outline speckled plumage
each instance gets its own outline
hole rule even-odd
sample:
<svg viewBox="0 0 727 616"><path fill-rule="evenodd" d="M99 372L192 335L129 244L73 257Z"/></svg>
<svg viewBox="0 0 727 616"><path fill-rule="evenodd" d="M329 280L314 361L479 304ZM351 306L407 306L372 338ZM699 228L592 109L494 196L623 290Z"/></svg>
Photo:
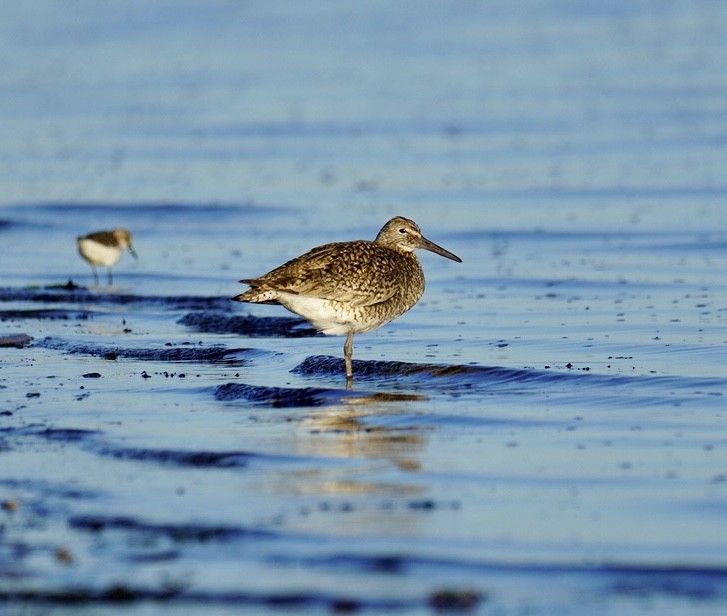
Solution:
<svg viewBox="0 0 727 616"><path fill-rule="evenodd" d="M326 335L347 335L344 351L347 378L352 376L351 358L353 334L370 332L396 318L414 306L423 294L425 283L423 271L414 250L419 248L429 250L447 258L460 262L458 257L423 237L417 223L402 217L396 217L386 223L373 241L362 240L332 243L315 248L256 279L242 279L252 288L232 299L243 302L279 304L304 318Z"/></svg>
<svg viewBox="0 0 727 616"><path fill-rule="evenodd" d="M91 266L93 270L95 283L98 284L98 278L96 267L100 265L108 268L108 283L112 285L112 266L118 262L122 255L123 249L127 248L135 259L137 256L131 242L131 234L127 229L117 228L110 231L100 231L77 237L77 242L79 253Z"/></svg>

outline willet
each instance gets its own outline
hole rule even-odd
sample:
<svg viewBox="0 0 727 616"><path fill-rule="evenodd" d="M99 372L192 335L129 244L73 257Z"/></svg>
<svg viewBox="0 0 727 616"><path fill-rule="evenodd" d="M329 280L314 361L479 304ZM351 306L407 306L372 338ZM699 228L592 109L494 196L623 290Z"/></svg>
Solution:
<svg viewBox="0 0 727 616"><path fill-rule="evenodd" d="M117 228L110 231L100 231L76 238L80 255L92 266L95 284L98 285L98 275L95 266L104 266L108 268L108 284L112 286L112 267L120 260L124 248L127 248L133 257L138 258L131 242L131 235L129 231L123 228Z"/></svg>
<svg viewBox="0 0 727 616"><path fill-rule="evenodd" d="M460 258L424 237L415 221L397 216L385 224L373 241L362 240L332 243L315 248L258 278L240 280L252 288L233 298L237 301L280 305L307 320L322 333L330 335L345 335L344 356L347 380L352 378L353 334L370 332L398 317L413 307L423 294L425 282L421 264L414 253L415 249L424 249L461 263Z"/></svg>

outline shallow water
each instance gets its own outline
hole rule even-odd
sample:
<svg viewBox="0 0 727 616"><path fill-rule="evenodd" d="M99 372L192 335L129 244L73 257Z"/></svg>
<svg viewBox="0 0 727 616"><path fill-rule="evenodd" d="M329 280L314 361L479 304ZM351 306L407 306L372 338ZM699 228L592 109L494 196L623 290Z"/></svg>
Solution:
<svg viewBox="0 0 727 616"><path fill-rule="evenodd" d="M727 8L712 2L614 3L602 7L556 2L462 4L420 3L415 13L388 3L244 3L76 4L71 8L39 0L8 8L0 26L3 56L17 58L0 76L3 91L0 235L0 395L0 613L18 614L296 613L343 611L422 613L451 609L484 614L720 614L727 608L727 406L727 209L724 93L727 89ZM428 237L462 257L462 265L422 253L428 288L420 303L400 319L355 341L353 389L345 388L341 338L321 336L282 308L231 303L240 278L260 274L310 247L334 240L372 238L390 215L414 217ZM119 224L132 229L138 262L126 255L114 269L114 286L93 287L91 271L74 250L76 235Z"/></svg>

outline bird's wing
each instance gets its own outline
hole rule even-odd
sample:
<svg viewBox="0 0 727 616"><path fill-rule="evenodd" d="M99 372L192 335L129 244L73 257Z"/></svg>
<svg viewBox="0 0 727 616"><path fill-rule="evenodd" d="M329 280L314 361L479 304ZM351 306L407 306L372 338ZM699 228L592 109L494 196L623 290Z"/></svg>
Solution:
<svg viewBox="0 0 727 616"><path fill-rule="evenodd" d="M385 301L394 295L401 285L396 267L392 263L391 251L372 242L355 241L327 244L316 248L288 262L255 280L245 280L251 286L263 289L267 288L306 296L345 302L361 306L372 305Z"/></svg>
<svg viewBox="0 0 727 616"><path fill-rule="evenodd" d="M113 233L106 231L98 231L79 238L80 239L86 239L91 240L100 244L107 246L117 246L117 240Z"/></svg>

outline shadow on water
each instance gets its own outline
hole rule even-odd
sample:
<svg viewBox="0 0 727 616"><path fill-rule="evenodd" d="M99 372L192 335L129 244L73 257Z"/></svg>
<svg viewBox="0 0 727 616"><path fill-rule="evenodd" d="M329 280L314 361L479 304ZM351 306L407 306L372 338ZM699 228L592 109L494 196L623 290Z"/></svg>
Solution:
<svg viewBox="0 0 727 616"><path fill-rule="evenodd" d="M33 438L53 442L71 444L95 455L119 460L143 462L178 467L185 467L215 469L245 468L253 462L269 465L294 464L300 461L303 457L295 455L277 455L248 451L223 451L160 449L145 447L135 447L114 443L106 439L103 432L92 430L57 428L48 428L44 426L30 426L21 428L8 428L0 429L0 435L6 439Z"/></svg>
<svg viewBox="0 0 727 616"><path fill-rule="evenodd" d="M284 337L297 338L317 335L316 330L307 325L304 320L294 317L258 317L250 315L230 315L225 313L210 311L188 313L177 322L200 333L233 334L245 335L253 337Z"/></svg>
<svg viewBox="0 0 727 616"><path fill-rule="evenodd" d="M148 361L175 362L217 362L229 360L240 361L236 356L251 350L239 348L229 348L222 346L203 347L192 343L170 344L162 348L134 348L86 343L74 343L51 337L47 337L36 342L35 346L53 350L57 350L74 355L87 355L112 360L121 358Z"/></svg>
<svg viewBox="0 0 727 616"><path fill-rule="evenodd" d="M369 403L402 401L425 400L425 396L414 394L375 392L358 392L351 389L343 389L312 387L296 388L273 387L259 386L241 383L226 383L215 388L215 399L223 401L243 400L247 402L262 403L277 408L304 407L315 407L348 403L361 405Z"/></svg>
<svg viewBox="0 0 727 616"><path fill-rule="evenodd" d="M45 309L17 310L6 310L0 311L0 321L44 320L88 320L94 312L85 310L72 310L43 308Z"/></svg>
<svg viewBox="0 0 727 616"><path fill-rule="evenodd" d="M414 363L393 361L353 360L354 383L390 382L393 377L398 385L425 386L450 392L454 389L461 394L471 391L475 393L487 393L495 385L499 391L506 390L506 386L544 391L585 388L657 388L662 391L664 387L698 389L715 389L714 393L720 395L725 381L719 378L700 378L665 376L641 376L606 375L572 369L562 370L542 370L527 368L520 369L496 366ZM340 376L344 371L343 360L332 356L310 356L292 370L294 374L307 377L321 377Z"/></svg>
<svg viewBox="0 0 727 616"><path fill-rule="evenodd" d="M112 292L107 289L92 289L76 285L70 280L67 284L49 287L38 288L34 287L24 288L0 288L0 302L29 302L47 304L93 304L98 305L121 306L155 307L172 310L211 310L229 308L230 302L228 298L213 296L208 297L187 295L179 296L172 296L140 295L129 293Z"/></svg>
<svg viewBox="0 0 727 616"><path fill-rule="evenodd" d="M94 605L109 605L128 606L135 603L155 602L186 610L201 606L211 607L216 605L248 607L252 606L272 608L278 610L292 609L297 610L323 609L333 613L354 612L360 610L400 610L425 606L418 600L361 598L313 591L284 593L244 592L208 592L186 589L183 585L166 587L160 589L119 584L102 588L76 588L69 590L38 590L0 592L0 603L12 603L61 606Z"/></svg>

